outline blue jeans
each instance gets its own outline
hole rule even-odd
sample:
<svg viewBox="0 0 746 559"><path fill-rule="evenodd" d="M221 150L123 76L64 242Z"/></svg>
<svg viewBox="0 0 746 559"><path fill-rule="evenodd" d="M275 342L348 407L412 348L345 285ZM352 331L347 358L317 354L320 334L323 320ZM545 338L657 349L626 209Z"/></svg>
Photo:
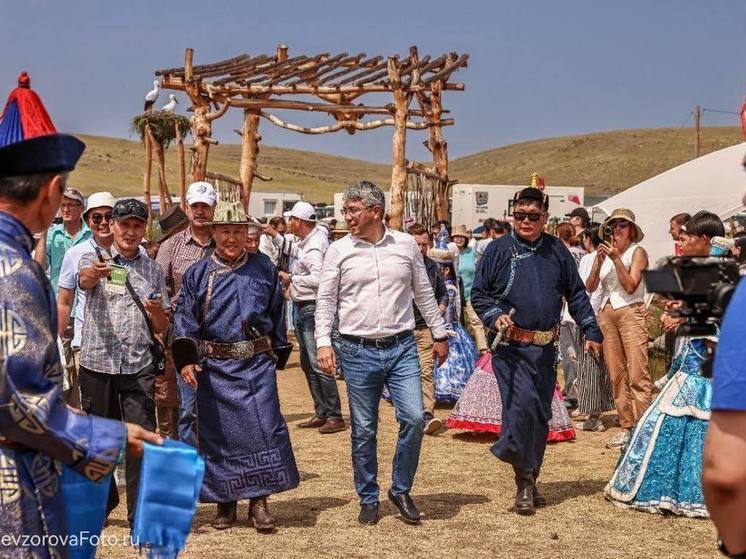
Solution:
<svg viewBox="0 0 746 559"><path fill-rule="evenodd" d="M180 374L176 374L179 394L179 410L178 429L179 439L185 443L190 445L196 448L196 433L195 429L196 417L196 393L190 386L185 383Z"/></svg>
<svg viewBox="0 0 746 559"><path fill-rule="evenodd" d="M342 419L340 398L335 378L324 373L320 368L317 361L317 350L315 336L315 310L317 306L313 303L300 305L294 303L294 317L295 329L300 348L300 361L301 367L305 374L314 405L315 416L320 419Z"/></svg>
<svg viewBox="0 0 746 559"><path fill-rule="evenodd" d="M396 496L410 492L418 464L424 426L422 393L418 355L414 336L410 334L399 343L385 348L367 347L340 337L335 344L347 385L351 419L352 455L355 485L361 504L375 504L379 499L377 448L378 409L384 385L389 389L399 427L398 440L393 462L391 492Z"/></svg>

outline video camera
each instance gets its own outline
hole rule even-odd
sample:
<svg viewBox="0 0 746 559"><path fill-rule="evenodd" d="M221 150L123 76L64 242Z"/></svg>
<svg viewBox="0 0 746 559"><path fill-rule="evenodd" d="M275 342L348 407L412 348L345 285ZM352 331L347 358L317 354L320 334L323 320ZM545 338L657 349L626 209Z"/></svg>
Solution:
<svg viewBox="0 0 746 559"><path fill-rule="evenodd" d="M676 315L687 319L685 324L679 327L676 335L687 336L706 336L715 334L717 324L722 318L739 279L738 263L732 258L720 257L669 257L657 269L644 271L643 274L646 287L649 292L662 294L668 298L683 301L683 307L677 311Z"/></svg>

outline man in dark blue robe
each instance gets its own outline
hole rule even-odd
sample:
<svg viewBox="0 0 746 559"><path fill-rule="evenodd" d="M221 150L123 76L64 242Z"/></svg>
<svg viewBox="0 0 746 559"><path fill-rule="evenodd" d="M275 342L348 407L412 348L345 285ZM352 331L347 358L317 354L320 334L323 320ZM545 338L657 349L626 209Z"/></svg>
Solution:
<svg viewBox="0 0 746 559"><path fill-rule="evenodd" d="M502 434L491 450L495 456L513 466L516 478L517 491L515 509L519 514L534 514L536 506L543 506L546 502L536 489L536 482L543 460L551 416L551 403L556 381L556 343L563 301L567 301L571 316L583 331L588 341L585 349L600 357L602 337L584 285L578 274L573 257L558 239L543 232L547 221L548 197L538 188L526 188L516 194L514 206L514 232L490 243L479 263L471 294L471 303L487 328L503 332L502 340L494 350L493 365L503 401Z"/></svg>
<svg viewBox="0 0 746 559"><path fill-rule="evenodd" d="M275 522L267 507L266 496L295 488L300 481L285 421L281 413L276 381L276 348L286 347L284 299L276 268L264 254L247 252L248 226L241 203L221 202L217 205L212 226L216 248L213 255L192 265L184 276L180 300L174 317L174 361L185 382L196 389L197 418L195 427L197 448L205 460L206 467L201 497L203 502L218 502L218 512L212 526L219 529L229 528L235 521L237 500L250 499L249 518L258 531L273 531Z"/></svg>

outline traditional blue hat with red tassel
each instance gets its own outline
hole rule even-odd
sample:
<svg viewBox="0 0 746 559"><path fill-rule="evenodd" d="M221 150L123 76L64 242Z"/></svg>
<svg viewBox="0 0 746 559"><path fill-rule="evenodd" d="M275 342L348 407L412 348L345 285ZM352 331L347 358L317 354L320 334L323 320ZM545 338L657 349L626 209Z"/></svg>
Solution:
<svg viewBox="0 0 746 559"><path fill-rule="evenodd" d="M73 136L58 133L40 98L30 87L30 78L26 72L22 72L18 80L18 87L12 91L0 116L0 177L21 176L72 171L85 148L85 144Z"/></svg>

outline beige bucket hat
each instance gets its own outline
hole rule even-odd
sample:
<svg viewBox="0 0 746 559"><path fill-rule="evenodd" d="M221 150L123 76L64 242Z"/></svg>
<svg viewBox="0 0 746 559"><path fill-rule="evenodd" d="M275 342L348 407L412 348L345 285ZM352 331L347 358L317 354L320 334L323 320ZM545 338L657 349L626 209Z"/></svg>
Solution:
<svg viewBox="0 0 746 559"><path fill-rule="evenodd" d="M603 229L609 225L612 221L623 220L629 222L634 228L636 232L636 237L634 242L639 242L644 238L644 234L641 228L635 221L635 213L626 208L619 208L612 211L611 215L602 223L599 235L603 239Z"/></svg>

